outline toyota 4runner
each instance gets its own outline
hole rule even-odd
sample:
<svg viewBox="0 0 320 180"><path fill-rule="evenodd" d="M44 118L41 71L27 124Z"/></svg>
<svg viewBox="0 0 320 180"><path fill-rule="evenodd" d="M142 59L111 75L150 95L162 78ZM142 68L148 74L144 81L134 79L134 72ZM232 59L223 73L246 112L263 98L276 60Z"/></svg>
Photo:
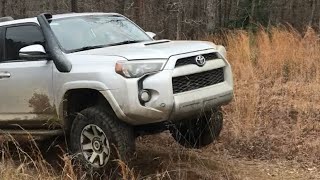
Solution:
<svg viewBox="0 0 320 180"><path fill-rule="evenodd" d="M135 138L140 135L157 133L168 130L176 141L185 147L194 148L200 148L210 144L218 137L222 128L223 117L220 107L233 99L233 84L231 68L226 59L226 51L224 47L203 41L184 41L154 40L154 33L144 31L131 21L122 15L113 13L73 13L58 15L42 14L34 18L15 20L10 19L0 23L0 121L1 133L8 133L12 135L31 135L35 137L47 138L61 135L67 137L71 152L84 164L89 168L102 169L115 158L126 159L135 149Z"/></svg>

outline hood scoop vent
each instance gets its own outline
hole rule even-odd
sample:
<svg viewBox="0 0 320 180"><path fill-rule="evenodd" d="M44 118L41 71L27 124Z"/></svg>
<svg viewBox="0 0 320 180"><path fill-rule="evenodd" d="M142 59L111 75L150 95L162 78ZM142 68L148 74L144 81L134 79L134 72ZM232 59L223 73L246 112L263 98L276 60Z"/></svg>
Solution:
<svg viewBox="0 0 320 180"><path fill-rule="evenodd" d="M161 40L157 41L153 41L148 43L143 44L146 46L160 44L171 42L170 40Z"/></svg>

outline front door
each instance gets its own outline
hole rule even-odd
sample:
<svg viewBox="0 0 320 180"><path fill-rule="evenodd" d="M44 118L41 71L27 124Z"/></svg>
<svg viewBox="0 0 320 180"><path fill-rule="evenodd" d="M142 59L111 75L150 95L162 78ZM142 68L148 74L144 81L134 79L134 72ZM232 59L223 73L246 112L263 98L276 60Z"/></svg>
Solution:
<svg viewBox="0 0 320 180"><path fill-rule="evenodd" d="M45 125L50 126L48 120L53 120L56 114L53 101L52 74L53 65L52 61L47 61L46 59L32 60L21 59L19 56L19 51L20 49L29 45L39 44L44 45L44 39L41 30L37 24L20 24L22 25L8 26L2 30L2 38L3 42L2 46L2 55L0 61L0 127L7 126L13 126L17 125L26 128L30 127L34 128Z"/></svg>

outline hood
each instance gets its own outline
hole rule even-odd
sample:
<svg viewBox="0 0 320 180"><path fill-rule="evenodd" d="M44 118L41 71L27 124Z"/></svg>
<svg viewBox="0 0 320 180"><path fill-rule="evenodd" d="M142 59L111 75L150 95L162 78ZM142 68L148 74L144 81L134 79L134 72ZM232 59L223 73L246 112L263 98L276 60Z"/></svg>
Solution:
<svg viewBox="0 0 320 180"><path fill-rule="evenodd" d="M79 52L71 54L76 55L85 55L108 56L120 56L125 58L129 60L146 59L167 59L171 56L198 51L210 49L216 49L216 45L210 42L202 41L177 41L161 40L157 40L159 41L154 41L137 43L124 45L114 46L84 51Z"/></svg>

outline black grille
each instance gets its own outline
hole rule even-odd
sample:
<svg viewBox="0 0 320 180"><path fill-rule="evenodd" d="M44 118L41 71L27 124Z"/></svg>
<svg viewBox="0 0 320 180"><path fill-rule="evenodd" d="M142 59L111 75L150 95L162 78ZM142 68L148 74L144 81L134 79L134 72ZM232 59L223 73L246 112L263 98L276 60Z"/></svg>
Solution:
<svg viewBox="0 0 320 180"><path fill-rule="evenodd" d="M196 66L196 63L195 58L198 56L193 56L189 57L180 59L177 60L175 67L178 67L191 64L195 64ZM215 53L211 53L207 54L203 54L202 56L204 56L207 61L214 60L214 59L218 59L218 55Z"/></svg>
<svg viewBox="0 0 320 180"><path fill-rule="evenodd" d="M172 80L173 88L173 93L175 94L193 90L209 86L223 82L224 82L224 75L223 68L218 68L220 69L216 69L209 71L194 74L178 77L174 77Z"/></svg>

